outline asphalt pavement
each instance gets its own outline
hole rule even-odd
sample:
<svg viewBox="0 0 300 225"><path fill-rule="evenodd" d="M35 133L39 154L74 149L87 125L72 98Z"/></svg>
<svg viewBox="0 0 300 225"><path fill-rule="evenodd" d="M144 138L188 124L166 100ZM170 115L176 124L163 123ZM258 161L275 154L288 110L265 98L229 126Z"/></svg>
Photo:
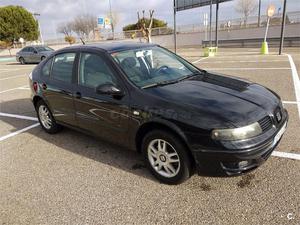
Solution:
<svg viewBox="0 0 300 225"><path fill-rule="evenodd" d="M185 183L175 186L164 185L155 180L145 167L141 157L138 153L127 150L72 130L66 129L55 135L46 134L37 123L35 111L29 99L28 75L36 65L21 65L15 62L0 62L0 224L214 224L300 224L300 100L296 93L300 88L296 75L300 73L300 50L295 48L285 49L286 55L277 56L275 49L271 49L271 53L265 56L259 55L259 49L221 49L216 57L202 58L202 48L179 48L178 53L200 68L248 79L271 88L280 95L290 116L288 129L274 155L262 166L246 175L234 177L212 177L195 175ZM295 66L294 70L290 58Z"/></svg>

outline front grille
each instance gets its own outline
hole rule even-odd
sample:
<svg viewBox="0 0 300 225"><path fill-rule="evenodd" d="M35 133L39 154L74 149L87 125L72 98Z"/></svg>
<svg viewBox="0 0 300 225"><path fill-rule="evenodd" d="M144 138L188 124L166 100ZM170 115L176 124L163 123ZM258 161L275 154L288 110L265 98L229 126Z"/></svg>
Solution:
<svg viewBox="0 0 300 225"><path fill-rule="evenodd" d="M272 125L272 118L271 120L270 116L267 116L258 121L258 124L259 122L261 128L263 132L268 130L272 127L273 123Z"/></svg>

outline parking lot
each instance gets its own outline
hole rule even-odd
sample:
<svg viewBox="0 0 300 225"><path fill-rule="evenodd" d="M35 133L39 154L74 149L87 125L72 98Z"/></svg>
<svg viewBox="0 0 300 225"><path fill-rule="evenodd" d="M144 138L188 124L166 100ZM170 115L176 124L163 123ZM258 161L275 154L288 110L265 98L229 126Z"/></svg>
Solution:
<svg viewBox="0 0 300 225"><path fill-rule="evenodd" d="M153 178L145 167L139 154L113 145L69 129L65 129L57 135L46 134L37 123L35 111L29 97L28 75L36 65L21 65L15 62L0 62L0 220L0 224L171 224L300 224L300 84L299 80L300 68L300 50L295 48L285 49L286 54L279 56L276 49L271 49L271 54L264 56L259 54L257 49L221 49L216 57L203 58L201 48L179 48L178 53L200 68L245 78L266 86L277 92L281 97L290 117L287 131L277 149L265 164L248 174L235 177L208 177L195 175L185 183L175 186L161 184Z"/></svg>

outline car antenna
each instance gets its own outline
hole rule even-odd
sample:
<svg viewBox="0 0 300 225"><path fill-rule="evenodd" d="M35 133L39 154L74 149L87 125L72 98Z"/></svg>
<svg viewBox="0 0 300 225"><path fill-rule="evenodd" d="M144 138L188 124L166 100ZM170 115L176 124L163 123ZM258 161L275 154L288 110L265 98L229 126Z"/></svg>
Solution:
<svg viewBox="0 0 300 225"><path fill-rule="evenodd" d="M84 40L80 37L80 39L83 45L85 45L85 44Z"/></svg>

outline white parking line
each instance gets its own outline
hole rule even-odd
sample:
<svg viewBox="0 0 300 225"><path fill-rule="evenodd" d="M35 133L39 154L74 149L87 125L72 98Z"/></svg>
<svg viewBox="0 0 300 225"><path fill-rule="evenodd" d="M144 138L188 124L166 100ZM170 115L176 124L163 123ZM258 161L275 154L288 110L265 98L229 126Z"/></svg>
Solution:
<svg viewBox="0 0 300 225"><path fill-rule="evenodd" d="M9 77L1 78L0 77L0 81L5 80L12 79L20 77L27 77L25 73L24 75L18 75Z"/></svg>
<svg viewBox="0 0 300 225"><path fill-rule="evenodd" d="M0 112L0 116L15 118L21 119L34 121L38 121L39 120L35 117L32 117L20 115L14 114L4 113Z"/></svg>
<svg viewBox="0 0 300 225"><path fill-rule="evenodd" d="M299 78L296 67L292 58L291 55L287 54L284 55L287 55L289 60L292 72L292 76L294 84L295 94L297 102L297 105L299 117L300 119L300 83Z"/></svg>
<svg viewBox="0 0 300 225"><path fill-rule="evenodd" d="M300 160L300 154L290 153L284 152L274 151L272 154L272 156L278 157L291 159Z"/></svg>
<svg viewBox="0 0 300 225"><path fill-rule="evenodd" d="M224 61L210 61L202 62L202 64L213 63L230 63L228 62L233 63L262 63L277 62L289 62L286 60L228 60L228 61L226 60Z"/></svg>
<svg viewBox="0 0 300 225"><path fill-rule="evenodd" d="M197 63L203 60L208 58L209 57L204 57L202 58L201 58L197 60L192 62L193 63Z"/></svg>
<svg viewBox="0 0 300 225"><path fill-rule="evenodd" d="M39 123L36 123L32 125L24 128L15 132L9 134L4 136L0 137L0 141L2 141L14 136L15 136L21 133L36 127L40 125Z"/></svg>
<svg viewBox="0 0 300 225"><path fill-rule="evenodd" d="M21 90L28 89L30 88L26 85L23 86L22 86L15 88L9 89L2 91L0 91L0 95L2 93L4 93L16 90Z"/></svg>
<svg viewBox="0 0 300 225"><path fill-rule="evenodd" d="M296 104L296 105L300 103L300 102L294 101L282 101L282 103L287 104Z"/></svg>
<svg viewBox="0 0 300 225"><path fill-rule="evenodd" d="M207 68L207 70L291 70L291 68L287 67L270 68L243 68L240 67L236 68Z"/></svg>

